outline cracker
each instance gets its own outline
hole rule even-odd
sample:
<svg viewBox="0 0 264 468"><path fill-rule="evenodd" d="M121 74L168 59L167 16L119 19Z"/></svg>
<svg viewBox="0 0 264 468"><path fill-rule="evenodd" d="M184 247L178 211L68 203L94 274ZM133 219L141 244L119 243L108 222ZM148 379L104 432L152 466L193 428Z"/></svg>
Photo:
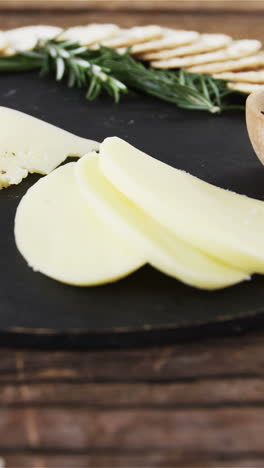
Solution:
<svg viewBox="0 0 264 468"><path fill-rule="evenodd" d="M199 37L199 33L194 31L174 30L165 30L162 38L161 39L145 42L132 46L131 53L136 55L141 53L160 50L173 48L182 45L193 43Z"/></svg>
<svg viewBox="0 0 264 468"><path fill-rule="evenodd" d="M243 83L241 82L233 83L231 82L226 86L231 89L242 92L246 94L250 94L261 89L263 89L264 91L264 84Z"/></svg>
<svg viewBox="0 0 264 468"><path fill-rule="evenodd" d="M239 83L243 82L248 83L255 83L259 84L263 83L264 85L264 68L260 69L255 70L257 71L232 72L227 72L213 75L217 79L221 79L234 82L239 82Z"/></svg>
<svg viewBox="0 0 264 468"><path fill-rule="evenodd" d="M1 31L0 32L0 52L2 52L8 47L8 43L5 35L5 32Z"/></svg>
<svg viewBox="0 0 264 468"><path fill-rule="evenodd" d="M225 48L232 42L232 37L222 34L201 34L196 41L189 45L184 46L171 49L157 51L140 55L140 58L144 60L165 60L176 57L189 56L213 51Z"/></svg>
<svg viewBox="0 0 264 468"><path fill-rule="evenodd" d="M121 29L117 25L113 24L101 24L93 23L93 24L82 26L77 26L70 28L63 32L60 36L60 40L71 40L79 42L81 45L88 46L100 42L104 40L111 39L119 35Z"/></svg>
<svg viewBox="0 0 264 468"><path fill-rule="evenodd" d="M128 48L126 47L122 47L114 49L117 51L115 52L117 52L121 55L123 55L127 52ZM99 45L97 46L98 48L99 46ZM94 49L95 47L95 46L93 47Z"/></svg>
<svg viewBox="0 0 264 468"><path fill-rule="evenodd" d="M239 41L234 41L225 49L214 52L190 56L189 57L177 58L167 59L169 60L155 61L151 62L151 65L155 68L184 68L216 62L225 62L225 61L237 59L255 54L261 47L261 42L257 40L237 40Z"/></svg>
<svg viewBox="0 0 264 468"><path fill-rule="evenodd" d="M216 74L228 71L243 70L252 70L257 69L264 66L264 52L259 53L259 54L235 60L229 60L225 62L219 62L188 68L187 69L188 71L193 73L208 74Z"/></svg>
<svg viewBox="0 0 264 468"><path fill-rule="evenodd" d="M33 49L37 45L38 40L42 39L44 40L51 39L57 36L62 30L61 28L53 26L43 25L38 25L32 26L23 27L5 31L4 33L6 44L4 51L4 55L12 55L19 51L24 51Z"/></svg>
<svg viewBox="0 0 264 468"><path fill-rule="evenodd" d="M102 41L102 45L113 48L129 47L137 44L162 38L164 34L163 30L160 26L156 26L148 25L150 26L135 27L125 30L121 30L118 36L110 40Z"/></svg>

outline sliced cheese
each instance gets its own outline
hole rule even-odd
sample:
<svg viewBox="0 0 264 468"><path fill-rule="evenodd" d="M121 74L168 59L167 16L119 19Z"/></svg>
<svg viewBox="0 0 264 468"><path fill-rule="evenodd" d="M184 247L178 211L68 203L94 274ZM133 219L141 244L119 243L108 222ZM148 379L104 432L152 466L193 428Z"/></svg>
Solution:
<svg viewBox="0 0 264 468"><path fill-rule="evenodd" d="M128 198L158 222L183 240L211 256L233 266L249 272L264 273L264 203L214 186L180 170L176 169L153 158L140 151L119 138L107 138L102 144L100 150L100 167L105 176Z"/></svg>
<svg viewBox="0 0 264 468"><path fill-rule="evenodd" d="M91 150L99 148L99 143L76 136L66 131L33 117L15 110L3 107L0 108L0 189L13 184L17 184L30 173L34 173L47 174L59 165L69 156L82 156Z"/></svg>
<svg viewBox="0 0 264 468"><path fill-rule="evenodd" d="M242 281L249 277L246 273L220 263L200 252L177 237L157 222L129 200L110 183L103 175L99 167L99 155L91 154L80 159L75 166L75 173L80 191L99 216L119 235L123 237L129 245L135 246L146 255L148 263L165 273L193 286L206 289L213 289L225 287Z"/></svg>
<svg viewBox="0 0 264 468"><path fill-rule="evenodd" d="M114 232L109 224L105 223L95 212L81 195L74 174L75 161L59 168L49 175L39 180L35 185L31 187L21 201L18 207L15 220L15 238L18 249L28 263L33 269L59 281L74 285L95 285L114 281L134 271L144 263L143 255Z"/></svg>

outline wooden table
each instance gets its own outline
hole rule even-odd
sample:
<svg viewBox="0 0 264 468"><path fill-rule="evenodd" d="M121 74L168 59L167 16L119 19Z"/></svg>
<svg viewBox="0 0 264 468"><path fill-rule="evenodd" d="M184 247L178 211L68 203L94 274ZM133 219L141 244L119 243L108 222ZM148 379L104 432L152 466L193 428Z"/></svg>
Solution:
<svg viewBox="0 0 264 468"><path fill-rule="evenodd" d="M264 329L255 333L231 338L203 340L158 348L69 352L59 351L53 352L6 349L0 350L0 453L7 468L154 468L251 468L264 467ZM264 40L263 13L264 2L254 2L255 10L241 12L242 2L233 2L233 7L219 10L212 9L193 12L186 8L159 11L157 7L133 11L108 9L66 11L32 10L23 11L3 10L0 14L1 27L5 28L27 24L42 23L68 25L93 21L104 22L117 22L123 26L153 23L205 31L230 33L235 37L250 37ZM0 8L6 8L6 2L0 2Z"/></svg>
<svg viewBox="0 0 264 468"><path fill-rule="evenodd" d="M166 468L255 468L264 466L263 441L264 415L264 333L260 332L252 335L182 344L160 348L72 352L56 352L1 350L0 355L0 454L4 457L7 467L18 468Z"/></svg>

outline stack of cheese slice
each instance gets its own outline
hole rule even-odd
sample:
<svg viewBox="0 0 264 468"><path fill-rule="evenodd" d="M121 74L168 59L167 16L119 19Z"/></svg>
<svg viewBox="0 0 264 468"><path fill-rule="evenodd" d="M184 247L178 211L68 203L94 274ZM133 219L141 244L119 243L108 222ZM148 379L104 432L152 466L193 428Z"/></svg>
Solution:
<svg viewBox="0 0 264 468"><path fill-rule="evenodd" d="M32 268L60 281L76 285L94 285L113 281L134 271L147 262L159 270L188 284L199 288L214 289L226 287L248 279L252 273L264 273L264 203L211 185L191 175L167 165L143 153L119 138L114 137L105 139L100 148L100 153L92 152L77 161L60 167L30 188L18 206L15 223L15 238L19 250Z"/></svg>

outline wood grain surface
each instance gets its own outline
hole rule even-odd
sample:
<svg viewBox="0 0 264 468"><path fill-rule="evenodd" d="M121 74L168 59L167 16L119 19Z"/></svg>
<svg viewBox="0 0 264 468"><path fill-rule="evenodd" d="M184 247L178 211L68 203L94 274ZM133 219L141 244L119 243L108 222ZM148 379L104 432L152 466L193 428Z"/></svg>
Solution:
<svg viewBox="0 0 264 468"><path fill-rule="evenodd" d="M0 458L0 467L13 468L258 468L264 468L264 330L258 333L230 338L183 343L173 346L157 348L72 352L56 351L52 352L5 349L0 350ZM147 14L141 12L103 11L76 12L57 11L52 13L45 11L0 12L0 29L22 25L44 23L66 26L94 21L103 22L116 22L124 26L153 23L202 31L223 32L239 37L250 37L264 40L263 16L257 13L212 12L200 13L152 11Z"/></svg>
<svg viewBox="0 0 264 468"><path fill-rule="evenodd" d="M216 13L212 12L192 14L185 12L151 12L144 14L141 12L133 12L125 13L121 11L99 11L81 12L77 10L72 12L58 11L54 11L52 14L48 11L4 11L0 12L0 29L5 29L34 24L50 24L68 27L72 25L87 24L92 22L105 23L116 23L123 27L131 27L136 25L155 24L176 28L196 30L200 32L223 32L231 35L235 38L255 38L264 41L263 15L252 12L246 14L233 12L220 12Z"/></svg>
<svg viewBox="0 0 264 468"><path fill-rule="evenodd" d="M0 0L0 8L9 10L12 9L36 9L49 10L53 9L70 10L104 10L116 10L131 11L135 10L144 11L194 11L198 12L203 11L264 11L264 0L132 0L69 0Z"/></svg>
<svg viewBox="0 0 264 468"><path fill-rule="evenodd" d="M18 468L78 468L145 468L149 467L214 468L255 468L264 466L263 434L264 420L264 372L263 333L257 333L246 336L210 340L159 348L72 352L54 351L55 352L0 350L0 453L7 467Z"/></svg>

